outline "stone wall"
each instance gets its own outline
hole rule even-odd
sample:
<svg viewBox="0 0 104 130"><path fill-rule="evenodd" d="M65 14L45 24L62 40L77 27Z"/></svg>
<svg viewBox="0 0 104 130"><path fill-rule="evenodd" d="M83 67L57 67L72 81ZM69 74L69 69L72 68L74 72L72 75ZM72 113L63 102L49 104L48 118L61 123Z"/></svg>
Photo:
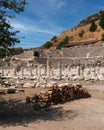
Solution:
<svg viewBox="0 0 104 130"><path fill-rule="evenodd" d="M35 59L31 61L20 61L13 63L12 60L9 64L5 62L0 68L0 73L1 77L10 78L15 78L26 79L24 78L31 79L41 79L39 78L47 79L62 80L60 79L69 80L104 80L104 57L102 56L98 58L96 57L92 58L83 58L85 57L79 58L67 58L63 57L49 58L44 58Z"/></svg>
<svg viewBox="0 0 104 130"><path fill-rule="evenodd" d="M41 79L39 78L47 79L62 80L60 79L67 80L104 80L104 44L102 43L95 45L82 46L67 48L62 48L61 50L51 51L47 52L49 53L44 53L43 51L37 50L30 51L26 51L22 54L21 55L13 56L9 62L5 60L0 62L0 73L1 77L16 79ZM35 52L39 52L39 57L35 57L34 54Z"/></svg>

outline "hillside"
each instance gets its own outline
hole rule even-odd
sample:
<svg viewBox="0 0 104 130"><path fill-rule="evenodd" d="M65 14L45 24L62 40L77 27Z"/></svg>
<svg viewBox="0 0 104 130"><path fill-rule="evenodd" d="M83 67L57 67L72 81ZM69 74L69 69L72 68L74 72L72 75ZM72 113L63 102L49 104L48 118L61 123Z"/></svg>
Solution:
<svg viewBox="0 0 104 130"><path fill-rule="evenodd" d="M77 42L87 41L94 40L100 40L102 37L103 32L104 34L104 30L99 26L99 22L101 17L101 14L104 13L104 11L99 11L99 13L94 14L83 20L76 26L72 29L67 31L64 31L61 35L53 37L48 43L48 44L50 43L52 44L48 47L45 48L48 49L52 49L50 50L56 49L57 45L61 42L65 41L65 39L68 39L68 43ZM94 23L95 21L96 26L97 24L97 29L95 31L91 32L89 29L93 21ZM43 47L44 49L44 44Z"/></svg>

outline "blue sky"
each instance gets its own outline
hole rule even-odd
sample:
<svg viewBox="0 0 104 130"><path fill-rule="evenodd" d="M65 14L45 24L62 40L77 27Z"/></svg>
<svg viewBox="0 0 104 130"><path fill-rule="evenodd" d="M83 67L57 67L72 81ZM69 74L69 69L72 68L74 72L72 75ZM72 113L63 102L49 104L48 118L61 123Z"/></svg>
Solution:
<svg viewBox="0 0 104 130"><path fill-rule="evenodd" d="M63 32L67 30L69 30L79 23L80 21L89 16L100 11L100 10L104 10L104 0L28 0L28 4L25 7L25 12L22 13L18 15L17 14L15 19L13 19L11 23L14 28L20 31L19 35L21 42L18 46L20 46L24 48L29 48L38 47L44 44L45 42L50 40L53 36L57 36L61 34ZM21 38L24 37L26 38Z"/></svg>

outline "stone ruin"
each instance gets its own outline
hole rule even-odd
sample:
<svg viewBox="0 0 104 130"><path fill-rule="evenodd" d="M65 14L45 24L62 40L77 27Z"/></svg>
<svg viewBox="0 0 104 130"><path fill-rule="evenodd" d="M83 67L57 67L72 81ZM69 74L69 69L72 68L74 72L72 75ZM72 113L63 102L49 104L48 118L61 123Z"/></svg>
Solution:
<svg viewBox="0 0 104 130"><path fill-rule="evenodd" d="M14 83L18 85L22 85L25 84L25 87L29 83L30 86L40 86L39 82L43 83L44 85L42 86L46 86L47 82L47 80L51 82L52 81L58 81L62 80L69 81L76 81L82 80L84 81L89 80L100 81L104 81L104 45L103 43L99 43L99 44L82 46L76 46L68 48L62 48L61 50L49 51L46 53L39 50L33 50L25 51L22 54L13 56L10 60L9 62L5 60L1 60L0 65L0 74L1 78L7 79L7 82L12 82L12 84ZM38 80L38 85L37 83Z"/></svg>

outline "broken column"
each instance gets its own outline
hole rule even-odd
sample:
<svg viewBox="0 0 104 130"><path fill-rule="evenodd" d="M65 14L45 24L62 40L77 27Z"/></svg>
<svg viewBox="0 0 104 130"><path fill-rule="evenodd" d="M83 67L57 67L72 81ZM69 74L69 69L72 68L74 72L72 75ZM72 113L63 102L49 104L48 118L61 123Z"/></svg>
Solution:
<svg viewBox="0 0 104 130"><path fill-rule="evenodd" d="M39 62L38 64L38 78L40 79L41 74L41 70Z"/></svg>
<svg viewBox="0 0 104 130"><path fill-rule="evenodd" d="M50 76L50 68L49 59L47 59L47 78L51 77Z"/></svg>

